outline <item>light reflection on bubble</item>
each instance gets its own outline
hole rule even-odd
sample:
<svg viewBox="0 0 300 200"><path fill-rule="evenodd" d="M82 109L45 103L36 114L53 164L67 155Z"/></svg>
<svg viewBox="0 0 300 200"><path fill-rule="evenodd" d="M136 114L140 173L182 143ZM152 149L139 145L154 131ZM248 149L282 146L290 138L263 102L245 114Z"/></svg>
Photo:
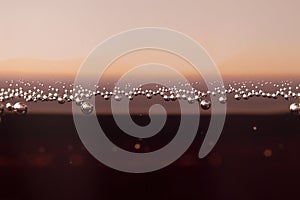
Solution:
<svg viewBox="0 0 300 200"><path fill-rule="evenodd" d="M290 106L290 110L292 114L299 115L300 113L300 103L292 103Z"/></svg>
<svg viewBox="0 0 300 200"><path fill-rule="evenodd" d="M13 107L14 112L18 114L23 115L27 113L27 105L21 102L18 102L14 104Z"/></svg>
<svg viewBox="0 0 300 200"><path fill-rule="evenodd" d="M207 110L211 107L211 102L208 100L202 100L200 104L202 109Z"/></svg>
<svg viewBox="0 0 300 200"><path fill-rule="evenodd" d="M88 115L92 113L94 109L94 107L91 103L87 102L83 102L81 105L81 110L84 114Z"/></svg>

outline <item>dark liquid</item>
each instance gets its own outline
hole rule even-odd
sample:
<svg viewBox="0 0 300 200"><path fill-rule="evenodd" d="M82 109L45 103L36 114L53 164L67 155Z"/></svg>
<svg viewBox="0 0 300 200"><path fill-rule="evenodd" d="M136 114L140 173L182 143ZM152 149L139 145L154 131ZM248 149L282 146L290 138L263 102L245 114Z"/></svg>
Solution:
<svg viewBox="0 0 300 200"><path fill-rule="evenodd" d="M210 116L205 115L201 117L200 127L197 136L192 145L182 157L168 167L155 172L143 174L132 174L120 172L105 166L92 157L83 146L77 134L71 115L39 115L29 114L24 116L6 115L0 126L1 139L0 144L0 195L1 199L134 199L221 199L226 198L253 199L290 199L298 196L300 173L299 145L300 141L300 116L286 115L227 115L225 126L220 139L211 153L205 159L199 159L197 155L206 131ZM112 116L101 116L102 122L110 131L107 135L116 143L131 151L138 152L143 152L155 149L172 139L172 133L175 129L172 124L177 124L179 116L169 116L166 125L167 130L162 133L153 141L147 141L123 137L113 137L120 132L114 128ZM147 124L149 119L145 116L134 116L135 121L139 124ZM140 143L140 148L136 149L135 143Z"/></svg>

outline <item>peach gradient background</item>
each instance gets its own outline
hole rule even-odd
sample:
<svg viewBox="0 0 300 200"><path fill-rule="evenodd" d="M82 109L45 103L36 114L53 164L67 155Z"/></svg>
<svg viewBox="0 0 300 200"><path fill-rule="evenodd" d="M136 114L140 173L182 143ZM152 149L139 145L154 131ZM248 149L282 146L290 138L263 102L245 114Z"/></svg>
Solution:
<svg viewBox="0 0 300 200"><path fill-rule="evenodd" d="M300 2L295 0L282 1L272 0L262 1L258 0L248 1L228 0L220 1L200 1L196 0L180 1L152 0L154 1L138 0L125 1L119 0L105 1L67 0L39 1L35 0L21 1L0 1L0 77L5 78L49 77L64 78L74 77L81 63L91 50L99 43L108 37L119 32L138 27L153 26L165 27L177 30L191 36L205 47L216 63L224 77L256 78L295 77L300 76L300 19ZM167 55L159 56L152 52L148 55L141 53L117 61L115 65L125 67L138 63L143 63L160 58L163 63L181 65L180 61L176 62ZM114 76L121 73L119 66L109 72L107 76ZM192 69L185 72L192 76Z"/></svg>

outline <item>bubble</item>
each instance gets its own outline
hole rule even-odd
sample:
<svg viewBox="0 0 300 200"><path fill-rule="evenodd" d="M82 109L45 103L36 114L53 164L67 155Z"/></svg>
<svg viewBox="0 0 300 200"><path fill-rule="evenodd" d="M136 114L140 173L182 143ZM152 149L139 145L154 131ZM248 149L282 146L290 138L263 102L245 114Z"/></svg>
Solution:
<svg viewBox="0 0 300 200"><path fill-rule="evenodd" d="M81 105L81 110L84 114L88 115L92 113L94 108L94 107L91 103L87 102L83 102Z"/></svg>
<svg viewBox="0 0 300 200"><path fill-rule="evenodd" d="M187 99L190 104L194 103L195 101L196 100L192 97L188 97L188 99Z"/></svg>
<svg viewBox="0 0 300 200"><path fill-rule="evenodd" d="M141 144L137 143L134 145L134 147L137 151L138 150L141 148Z"/></svg>
<svg viewBox="0 0 300 200"><path fill-rule="evenodd" d="M18 114L23 115L27 113L27 105L21 102L18 102L14 104L13 107L14 112Z"/></svg>
<svg viewBox="0 0 300 200"><path fill-rule="evenodd" d="M234 97L236 100L240 100L241 99L241 95L239 94L235 94Z"/></svg>
<svg viewBox="0 0 300 200"><path fill-rule="evenodd" d="M107 100L109 99L109 96L108 95L104 95L104 99Z"/></svg>
<svg viewBox="0 0 300 200"><path fill-rule="evenodd" d="M220 98L219 96L219 101L221 104L225 104L227 100L227 98L222 96Z"/></svg>
<svg viewBox="0 0 300 200"><path fill-rule="evenodd" d="M9 111L13 111L13 105L10 103L6 103L6 109Z"/></svg>
<svg viewBox="0 0 300 200"><path fill-rule="evenodd" d="M200 103L202 109L207 110L211 107L211 102L208 100L202 100Z"/></svg>
<svg viewBox="0 0 300 200"><path fill-rule="evenodd" d="M300 113L300 103L294 103L290 105L290 111L292 114L299 115Z"/></svg>
<svg viewBox="0 0 300 200"><path fill-rule="evenodd" d="M272 150L270 149L265 149L263 153L265 157L271 157L272 155Z"/></svg>
<svg viewBox="0 0 300 200"><path fill-rule="evenodd" d="M115 95L114 98L116 101L121 101L122 99L123 98L119 95Z"/></svg>
<svg viewBox="0 0 300 200"><path fill-rule="evenodd" d="M272 96L272 98L277 99L277 94L273 93Z"/></svg>
<svg viewBox="0 0 300 200"><path fill-rule="evenodd" d="M146 96L148 99L151 99L152 97L151 93L147 93Z"/></svg>
<svg viewBox="0 0 300 200"><path fill-rule="evenodd" d="M170 98L173 102L174 101L176 100L176 96L172 94L171 96L170 94Z"/></svg>
<svg viewBox="0 0 300 200"><path fill-rule="evenodd" d="M48 101L48 96L47 95L43 95L42 98L43 101Z"/></svg>
<svg viewBox="0 0 300 200"><path fill-rule="evenodd" d="M290 100L291 96L287 94L285 94L284 97L285 100Z"/></svg>
<svg viewBox="0 0 300 200"><path fill-rule="evenodd" d="M163 98L165 101L169 101L169 97L166 95L164 95Z"/></svg>
<svg viewBox="0 0 300 200"><path fill-rule="evenodd" d="M248 100L249 96L247 94L243 94L242 98L243 96L243 99Z"/></svg>
<svg viewBox="0 0 300 200"><path fill-rule="evenodd" d="M187 99L187 96L184 94L182 94L181 97L184 101L185 100Z"/></svg>
<svg viewBox="0 0 300 200"><path fill-rule="evenodd" d="M25 99L27 103L28 102L29 102L33 100L32 96L31 95L27 95L29 96Z"/></svg>
<svg viewBox="0 0 300 200"><path fill-rule="evenodd" d="M81 99L78 97L76 97L75 100L76 105L80 106L83 102L82 99Z"/></svg>
<svg viewBox="0 0 300 200"><path fill-rule="evenodd" d="M59 104L64 104L65 102L65 101L62 97L58 97L57 100Z"/></svg>

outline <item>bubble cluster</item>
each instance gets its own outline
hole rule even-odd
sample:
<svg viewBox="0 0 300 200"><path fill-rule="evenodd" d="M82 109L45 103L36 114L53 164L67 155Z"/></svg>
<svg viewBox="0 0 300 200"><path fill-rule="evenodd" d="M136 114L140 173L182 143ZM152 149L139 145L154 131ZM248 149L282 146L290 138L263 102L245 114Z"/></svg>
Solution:
<svg viewBox="0 0 300 200"><path fill-rule="evenodd" d="M261 81L255 82L249 81L239 82L233 81L223 86L217 82L210 82L212 90L203 89L199 89L200 82L188 83L177 82L174 86L169 88L164 86L156 85L151 88L141 85L138 87L132 87L130 83L123 86L116 86L109 90L105 87L98 85L93 85L93 90L85 88L81 85L75 85L57 81L53 84L47 84L37 81L29 81L17 80L6 81L0 88L0 116L6 111L21 114L26 114L28 108L24 102L38 102L57 101L59 105L74 101L80 108L84 114L89 114L93 112L95 106L88 102L93 96L102 98L105 100L122 101L124 99L132 100L138 96L145 96L145 99L152 99L156 96L161 97L163 101L186 101L191 104L198 103L203 110L209 110L211 106L211 98L217 98L220 104L226 104L230 97L235 100L248 100L252 98L283 99L290 101L294 99L299 101L291 103L290 108L290 112L299 116L300 112L299 100L300 96L300 84L295 84L291 81L282 81L279 83L268 81Z"/></svg>
<svg viewBox="0 0 300 200"><path fill-rule="evenodd" d="M219 102L223 104L225 104L227 100L227 98L222 96L219 98Z"/></svg>

